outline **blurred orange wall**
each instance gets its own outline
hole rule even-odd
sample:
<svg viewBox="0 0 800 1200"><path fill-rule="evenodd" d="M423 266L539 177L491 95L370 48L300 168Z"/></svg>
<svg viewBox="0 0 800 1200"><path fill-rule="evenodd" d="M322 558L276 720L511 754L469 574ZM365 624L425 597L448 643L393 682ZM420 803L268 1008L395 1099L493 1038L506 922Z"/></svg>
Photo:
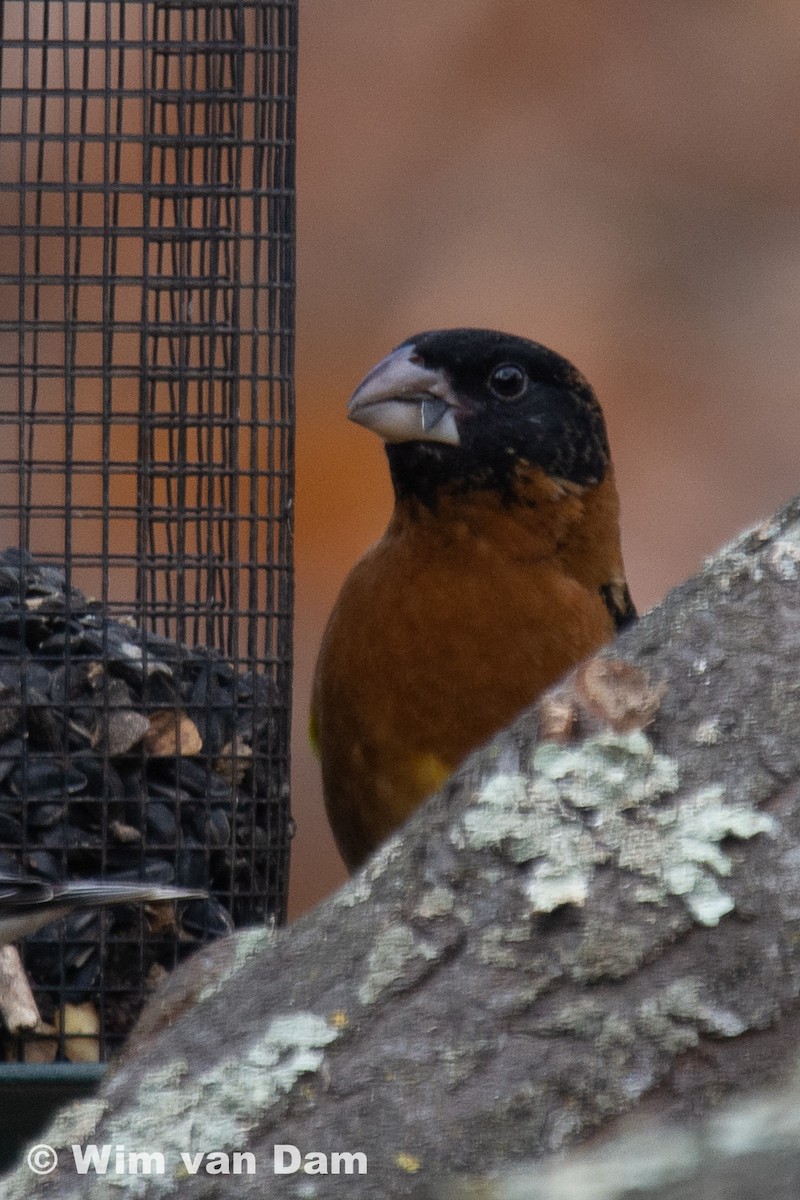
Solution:
<svg viewBox="0 0 800 1200"><path fill-rule="evenodd" d="M611 0L603 6L569 0L348 0L301 0L298 202L299 206L297 570L294 810L298 824L292 879L292 913L303 912L344 878L323 814L317 770L305 736L311 670L326 616L348 567L384 527L392 500L378 440L346 424L345 404L356 381L381 355L411 332L439 326L470 324L508 329L547 343L572 358L594 383L607 414L621 492L629 579L638 605L647 608L691 572L718 543L784 501L798 486L800 342L800 183L793 114L800 110L800 43L796 5Z"/></svg>

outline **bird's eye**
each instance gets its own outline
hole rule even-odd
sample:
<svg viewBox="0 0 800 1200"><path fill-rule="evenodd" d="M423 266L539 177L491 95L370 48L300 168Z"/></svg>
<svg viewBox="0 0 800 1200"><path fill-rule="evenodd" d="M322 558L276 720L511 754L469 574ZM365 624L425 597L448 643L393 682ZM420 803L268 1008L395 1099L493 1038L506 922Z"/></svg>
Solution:
<svg viewBox="0 0 800 1200"><path fill-rule="evenodd" d="M488 386L496 397L506 400L516 400L525 392L528 382L528 378L524 370L516 364L510 363L504 363L493 369L488 381Z"/></svg>

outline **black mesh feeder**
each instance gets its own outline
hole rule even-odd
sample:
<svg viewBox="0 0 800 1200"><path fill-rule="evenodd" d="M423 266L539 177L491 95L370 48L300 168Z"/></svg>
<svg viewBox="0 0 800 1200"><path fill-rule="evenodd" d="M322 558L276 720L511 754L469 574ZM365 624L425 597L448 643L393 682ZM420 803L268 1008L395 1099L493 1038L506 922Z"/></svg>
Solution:
<svg viewBox="0 0 800 1200"><path fill-rule="evenodd" d="M0 7L0 872L55 881L86 877L171 884L206 891L208 899L77 912L20 943L18 952L41 1019L36 1029L0 1029L0 1105L27 1121L27 1106L90 1087L163 976L194 947L235 927L285 919L289 849L288 760L291 634L291 513L293 273L293 158L296 16L294 1L7 0ZM4 1130L6 1153L17 1131Z"/></svg>

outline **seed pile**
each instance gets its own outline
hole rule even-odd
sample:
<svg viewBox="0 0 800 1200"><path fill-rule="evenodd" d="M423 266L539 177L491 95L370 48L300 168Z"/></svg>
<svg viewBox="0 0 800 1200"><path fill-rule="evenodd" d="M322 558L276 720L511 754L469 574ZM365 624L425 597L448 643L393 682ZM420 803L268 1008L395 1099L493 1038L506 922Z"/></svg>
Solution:
<svg viewBox="0 0 800 1200"><path fill-rule="evenodd" d="M213 650L186 647L113 618L76 588L67 588L63 571L11 550L0 553L0 873L21 872L52 880L81 877L148 880L209 890L209 899L184 902L166 916L162 907L144 916L134 907L74 913L62 926L51 925L25 943L24 957L43 1017L56 1013L65 999L77 1005L101 988L107 1034L124 1034L139 1011L145 990L188 948L240 925L260 922L278 910L285 879L288 836L287 800L275 785L274 757L285 743L285 714L274 703L274 683L263 675L240 672Z"/></svg>

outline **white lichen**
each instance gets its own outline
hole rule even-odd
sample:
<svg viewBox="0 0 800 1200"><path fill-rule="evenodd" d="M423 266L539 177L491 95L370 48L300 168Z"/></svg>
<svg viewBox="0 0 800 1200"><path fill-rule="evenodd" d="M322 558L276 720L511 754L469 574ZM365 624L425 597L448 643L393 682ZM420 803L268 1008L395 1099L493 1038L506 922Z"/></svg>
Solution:
<svg viewBox="0 0 800 1200"><path fill-rule="evenodd" d="M93 1097L83 1100L76 1101L59 1110L48 1132L48 1136L55 1146L93 1141L93 1135L97 1125L105 1113L108 1103L101 1099Z"/></svg>
<svg viewBox="0 0 800 1200"><path fill-rule="evenodd" d="M777 578L785 582L796 582L800 576L800 524L795 524L787 529L774 542L767 552L766 557L768 563Z"/></svg>
<svg viewBox="0 0 800 1200"><path fill-rule="evenodd" d="M780 579L787 582L795 582L800 574L800 522L794 521L781 530L774 520L752 527L738 535L704 562L704 570L713 574L721 591L727 592L736 579L752 579L755 583L763 580L766 566ZM761 558L753 552L751 546L754 537L763 543L772 542Z"/></svg>
<svg viewBox="0 0 800 1200"><path fill-rule="evenodd" d="M565 905L583 906L587 898L589 882L587 875L577 870L571 873L552 866L548 861L530 872L524 886L524 890L535 911L541 913L551 912Z"/></svg>
<svg viewBox="0 0 800 1200"><path fill-rule="evenodd" d="M697 921L705 925L716 925L722 917L734 907L733 897L720 886L714 876L723 877L730 875L733 865L731 858L718 845L728 837L744 840L757 835L775 832L776 824L773 818L744 804L730 804L725 801L724 788L718 786L701 789L689 796L680 798L681 803L654 811L655 824L662 837L663 855L647 864L631 864L650 879L637 890L637 899L658 903L667 894L681 897ZM620 865L629 865L620 859Z"/></svg>
<svg viewBox="0 0 800 1200"><path fill-rule="evenodd" d="M335 893L329 902L335 907L344 908L351 908L368 900L371 894L373 884L377 878L383 874L400 853L402 845L401 835L395 834L386 840L370 858L364 867Z"/></svg>
<svg viewBox="0 0 800 1200"><path fill-rule="evenodd" d="M416 914L420 919L430 919L449 915L453 913L455 905L455 896L452 890L443 886L435 886L424 892L417 905Z"/></svg>
<svg viewBox="0 0 800 1200"><path fill-rule="evenodd" d="M705 997L707 986L704 981L693 977L684 977L673 981L656 994L642 1001L637 1012L637 1024L647 1035L656 1039L674 1054L697 1045L701 1033L723 1038L737 1037L747 1029L747 1023L733 1010Z"/></svg>
<svg viewBox="0 0 800 1200"><path fill-rule="evenodd" d="M733 906L734 900L717 882L731 873L733 862L720 845L728 837L744 839L775 829L773 818L744 804L728 804L721 787L706 787L688 796L680 795L676 760L656 753L649 738L641 730L625 734L605 732L576 745L544 743L535 750L531 779L519 774L496 776L486 782L453 834L457 843L478 850L496 848L517 864L529 865L522 887L534 913L549 912L562 904L585 905L597 866L611 862L641 878L636 894L640 902L659 904L669 896L679 896L697 921L714 926Z"/></svg>
<svg viewBox="0 0 800 1200"><path fill-rule="evenodd" d="M372 1004L385 992L419 977L426 964L436 958L436 949L419 938L406 925L398 924L389 926L378 934L368 956L365 976L359 988L358 997L362 1004Z"/></svg>
<svg viewBox="0 0 800 1200"><path fill-rule="evenodd" d="M160 1151L170 1168L162 1175L101 1175L92 1181L92 1196L100 1200L124 1193L126 1200L174 1195L176 1172L180 1172L181 1152L213 1147L242 1147L252 1126L263 1121L270 1107L293 1088L303 1076L317 1071L322 1064L325 1048L339 1036L339 1031L316 1013L302 1011L274 1016L263 1033L243 1050L220 1061L198 1077L190 1078L188 1063L176 1060L142 1074L135 1100L124 1114L112 1115L96 1134L106 1144ZM58 1146L68 1146L80 1140L76 1129L93 1139L96 1122L103 1114L103 1102L91 1099L73 1108L44 1135ZM30 1172L25 1167L5 1183L4 1199L22 1200L30 1194ZM63 1162L68 1162L69 1150L63 1149Z"/></svg>
<svg viewBox="0 0 800 1200"><path fill-rule="evenodd" d="M692 739L696 745L707 746L713 746L718 744L722 738L719 720L718 716L713 716L700 721L692 733Z"/></svg>
<svg viewBox="0 0 800 1200"><path fill-rule="evenodd" d="M221 989L224 984L254 957L266 950L278 938L278 929L273 926L261 926L242 930L233 935L225 944L230 949L231 955L230 960L220 972L212 976L209 981L198 993L196 1003L200 1003L213 996Z"/></svg>

